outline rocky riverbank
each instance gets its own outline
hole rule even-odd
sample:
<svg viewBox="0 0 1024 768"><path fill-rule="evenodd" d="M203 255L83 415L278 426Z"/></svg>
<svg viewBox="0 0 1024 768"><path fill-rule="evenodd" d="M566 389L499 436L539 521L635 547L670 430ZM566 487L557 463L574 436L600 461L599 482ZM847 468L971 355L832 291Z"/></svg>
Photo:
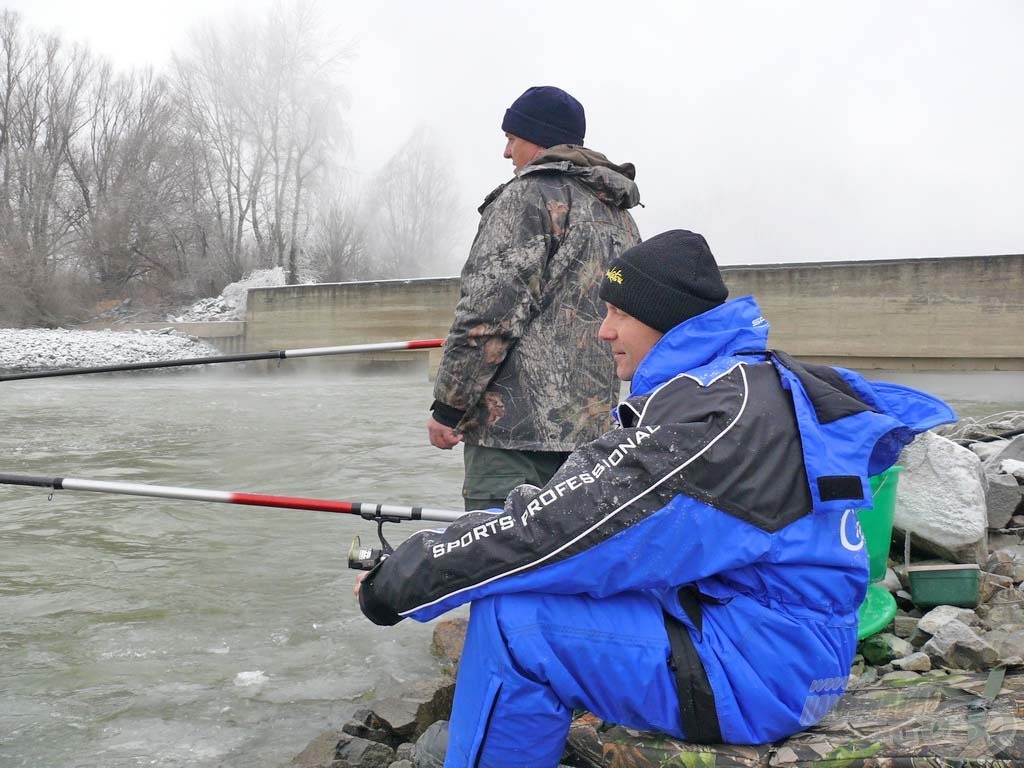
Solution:
<svg viewBox="0 0 1024 768"><path fill-rule="evenodd" d="M214 345L173 329L117 331L116 326L125 323L158 322L212 322L244 319L247 293L250 288L282 286L285 282L284 271L280 267L254 271L241 280L226 286L219 296L200 300L188 306L161 312L155 310L135 307L129 298L95 315L91 321L112 324L116 328L101 330L85 330L70 328L46 329L0 329L0 373L13 373L132 364L202 357L221 354Z"/></svg>
<svg viewBox="0 0 1024 768"><path fill-rule="evenodd" d="M14 373L130 364L204 357L219 354L219 350L211 344L168 328L163 330L118 332L111 330L38 329L0 329L0 373Z"/></svg>
<svg viewBox="0 0 1024 768"><path fill-rule="evenodd" d="M903 764L935 764L981 757L983 765L1024 760L1024 431L1024 412L1011 412L980 420L968 420L927 434L903 451L889 566L881 583L895 599L898 611L888 627L861 642L845 686L847 692L835 710L814 727L779 744L744 747L692 745L603 723L585 712L574 720L562 763L581 768L652 768L669 762L739 766L802 765L840 754L848 758L898 759ZM360 711L337 729L324 733L288 764L290 768L418 768L415 740L429 741L435 733L430 724L448 719L454 687L453 674L464 638L465 619L439 621L434 634L434 651L440 660L437 680L419 682ZM954 581L948 595L951 603L926 604L910 580L915 568L958 566L974 576L975 592Z"/></svg>

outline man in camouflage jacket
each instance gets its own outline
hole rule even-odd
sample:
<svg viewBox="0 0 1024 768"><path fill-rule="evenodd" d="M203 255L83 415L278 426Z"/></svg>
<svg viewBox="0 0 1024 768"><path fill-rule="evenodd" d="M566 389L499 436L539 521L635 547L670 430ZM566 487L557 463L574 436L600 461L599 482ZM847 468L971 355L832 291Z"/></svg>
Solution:
<svg viewBox="0 0 1024 768"><path fill-rule="evenodd" d="M639 242L638 230L628 210L640 202L632 164L614 165L604 155L584 147L585 120L582 105L557 87L529 88L507 111L502 126L508 138L504 156L514 162L516 176L489 194L480 209L482 220L461 277L461 295L437 376L428 431L432 444L443 449L465 441L466 480L463 491L467 509L502 506L508 493L521 483L545 484L572 450L606 431L619 388L609 351L596 337L604 312L597 290L610 259Z"/></svg>

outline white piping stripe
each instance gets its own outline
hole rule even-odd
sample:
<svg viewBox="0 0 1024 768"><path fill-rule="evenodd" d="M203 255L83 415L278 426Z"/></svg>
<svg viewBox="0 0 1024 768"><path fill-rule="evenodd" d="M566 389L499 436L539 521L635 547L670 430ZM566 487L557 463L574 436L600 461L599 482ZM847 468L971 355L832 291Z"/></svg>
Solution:
<svg viewBox="0 0 1024 768"><path fill-rule="evenodd" d="M743 400L740 408L733 421L729 424L701 450L646 489L608 514L589 528L547 555L529 563L524 564L513 570L497 575L478 583L440 597L432 601L399 613L403 617L434 605L462 593L488 584L496 580L510 576L541 563L555 556L603 525L624 509L652 491L688 466L706 452L729 432L739 421L745 411L749 393L749 386L744 368L745 363L738 363L729 371L739 368L743 381ZM648 403L665 385L661 386L648 399Z"/></svg>

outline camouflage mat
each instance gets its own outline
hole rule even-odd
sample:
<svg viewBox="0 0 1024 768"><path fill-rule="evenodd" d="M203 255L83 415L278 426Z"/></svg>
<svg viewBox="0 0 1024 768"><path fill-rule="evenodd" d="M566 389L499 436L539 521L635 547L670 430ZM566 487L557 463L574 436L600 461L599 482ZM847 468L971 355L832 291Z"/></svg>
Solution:
<svg viewBox="0 0 1024 768"><path fill-rule="evenodd" d="M1002 672L920 676L912 679L878 682L846 693L835 709L814 727L779 743L753 746L695 745L603 723L589 714L575 719L567 744L574 763L589 768L697 768L831 766L847 768L915 768L945 766L968 768L1024 767L1024 669L1017 668L999 679Z"/></svg>

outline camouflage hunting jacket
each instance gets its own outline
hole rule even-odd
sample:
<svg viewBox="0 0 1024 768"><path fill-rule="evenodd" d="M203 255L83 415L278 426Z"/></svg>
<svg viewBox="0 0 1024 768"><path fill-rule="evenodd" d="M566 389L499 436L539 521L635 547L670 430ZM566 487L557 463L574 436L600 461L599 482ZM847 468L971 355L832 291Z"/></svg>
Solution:
<svg viewBox="0 0 1024 768"><path fill-rule="evenodd" d="M640 202L632 164L613 165L602 154L581 147L564 144L547 150L484 200L478 232L461 275L461 294L445 345L434 389L434 418L461 431L467 443L503 449L569 451L605 432L612 424L609 413L620 392L609 347L596 336L605 311L597 292L604 270L612 258L641 240L629 210Z"/></svg>

